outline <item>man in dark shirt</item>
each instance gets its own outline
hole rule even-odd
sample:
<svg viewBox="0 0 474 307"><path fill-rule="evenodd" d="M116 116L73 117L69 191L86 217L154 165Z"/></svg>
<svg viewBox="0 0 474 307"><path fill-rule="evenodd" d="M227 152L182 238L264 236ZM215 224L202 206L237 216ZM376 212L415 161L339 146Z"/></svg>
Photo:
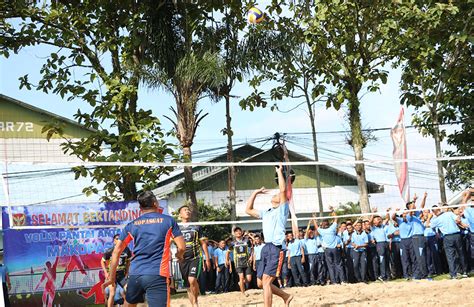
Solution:
<svg viewBox="0 0 474 307"><path fill-rule="evenodd" d="M170 302L169 289L169 279L171 276L170 264L171 256L170 245L173 238L178 250L176 256L181 262L185 251L185 242L178 225L174 219L170 216L158 213L158 202L154 194L150 191L144 191L138 197L138 201L142 212L141 216L126 225L121 234L112 254L110 266L109 277L102 287L104 288L116 282L117 268L119 264L120 256L131 241L134 240L133 257L131 261L129 273L129 280L127 288L126 299L128 306L133 307L138 303L144 302L144 295L149 306L169 306Z"/></svg>
<svg viewBox="0 0 474 307"><path fill-rule="evenodd" d="M178 209L179 216L182 222L180 229L185 240L186 248L184 255L184 260L179 264L182 277L187 288L188 296L192 306L198 306L198 297L200 292L198 280L202 270L202 250L206 256L206 267L210 267L211 264L208 252L207 244L203 238L201 228L200 226L192 225L188 225L191 217L191 212L188 206L184 205Z"/></svg>
<svg viewBox="0 0 474 307"><path fill-rule="evenodd" d="M116 274L116 280L121 288L125 288L126 280L127 275L130 262L130 259L132 255L130 250L127 246L120 256ZM111 259L114 248L113 247L105 251L101 260L101 264L102 268L105 273L105 277L108 278L108 273ZM116 284L113 284L108 287L109 291L107 302L107 306L110 307L114 306L114 300L116 289ZM113 236L114 246L116 245L119 240L119 233Z"/></svg>
<svg viewBox="0 0 474 307"><path fill-rule="evenodd" d="M252 271L249 262L250 259L249 244L248 240L244 236L241 227L235 227L233 232L235 239L232 243L234 252L234 259L236 271L239 277L239 286L242 294L245 294L245 291L248 287L252 279Z"/></svg>

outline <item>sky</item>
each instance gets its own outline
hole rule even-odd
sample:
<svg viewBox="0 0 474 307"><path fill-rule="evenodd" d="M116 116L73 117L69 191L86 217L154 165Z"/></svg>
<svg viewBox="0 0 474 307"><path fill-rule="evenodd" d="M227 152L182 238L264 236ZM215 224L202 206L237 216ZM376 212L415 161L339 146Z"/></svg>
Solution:
<svg viewBox="0 0 474 307"><path fill-rule="evenodd" d="M55 95L31 90L19 89L19 77L28 74L33 83L40 79L39 70L48 56L54 49L48 46L36 46L22 49L17 55L12 54L8 59L0 58L0 93L65 117L72 119L77 110L88 113L91 109L85 102L77 101L68 102ZM242 110L239 105L239 98L233 98L231 107L232 127L234 134L234 144L251 143L257 138L268 137L277 132L283 133L310 132L311 128L305 105L289 113L273 112L269 109ZM381 86L379 92L366 94L362 99L361 110L363 128L390 127L394 125L401 108L399 100L400 94L399 86L401 71L387 67L389 76L387 84ZM200 151L226 145L226 137L221 131L225 126L225 105L224 101L216 103L203 99L198 107L209 113L198 129L192 151ZM171 116L170 108L174 103L172 96L160 90L141 88L139 94L138 107L149 110L162 121L162 127L169 131L173 126L164 116ZM332 134L320 133L318 137L320 161L325 161L338 159L353 160L352 150L345 141L345 134ZM323 105L318 105L316 113L316 130L320 132L347 130L346 111L344 107L337 111L332 108L328 109ZM434 141L429 137L423 137L414 129L407 129L408 158L422 158L428 160L435 157ZM391 159L392 143L389 131L379 131L374 134L377 139L369 144L365 150L365 159ZM311 135L306 134L293 137L292 142L288 144L288 148L311 157ZM394 173L386 171L368 170L369 179L394 183ZM429 180L413 177L412 185L436 191L437 183L432 174ZM252 90L245 81L236 85L231 94L243 98L250 94ZM432 161L421 163L411 163L410 167L431 172L435 171ZM206 160L218 154L224 153L225 149L205 153L194 156L196 161ZM299 101L288 99L278 103L282 110L293 108ZM410 125L414 109L405 108L405 124ZM260 89L265 92L270 90L269 85L265 85ZM444 143L442 149L447 149L448 145ZM353 172L349 167L344 171ZM82 78L79 73L74 77ZM418 189L420 193L425 189ZM272 145L268 142L265 146Z"/></svg>

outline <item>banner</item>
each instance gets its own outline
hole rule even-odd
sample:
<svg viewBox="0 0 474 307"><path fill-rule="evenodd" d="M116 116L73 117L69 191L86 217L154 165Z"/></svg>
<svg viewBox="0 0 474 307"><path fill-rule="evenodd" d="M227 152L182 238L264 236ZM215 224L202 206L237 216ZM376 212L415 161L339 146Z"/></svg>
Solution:
<svg viewBox="0 0 474 307"><path fill-rule="evenodd" d="M404 122L404 109L402 108L399 115L397 122L391 130L391 136L394 148L393 149L393 159L407 159L407 155L406 136ZM395 172L400 192L402 199L406 202L410 201L409 179L408 168L408 162L396 162L394 164Z"/></svg>
<svg viewBox="0 0 474 307"><path fill-rule="evenodd" d="M103 252L113 246L113 236L121 231L121 227L109 227L113 225L124 225L141 215L137 202L112 202L110 203L90 203L59 205L12 207L15 226L38 226L38 229L17 230L8 228L8 208L2 208L2 212L4 251L4 262L7 267L10 277L12 286L9 292L10 300L14 306L82 306L98 304L104 304L104 297L101 287L105 279L105 275L101 267L101 260ZM85 225L103 225L103 228L71 228ZM40 226L63 226L65 228L45 229ZM167 204L160 200L160 205L167 209Z"/></svg>

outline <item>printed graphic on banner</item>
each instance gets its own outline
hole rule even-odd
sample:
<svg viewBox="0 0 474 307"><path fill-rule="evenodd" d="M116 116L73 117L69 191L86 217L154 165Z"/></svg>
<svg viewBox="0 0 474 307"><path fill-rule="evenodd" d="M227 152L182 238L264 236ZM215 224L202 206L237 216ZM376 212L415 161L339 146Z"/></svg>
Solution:
<svg viewBox="0 0 474 307"><path fill-rule="evenodd" d="M12 286L9 292L10 299L14 306L81 306L97 304L104 304L105 299L101 287L106 278L101 266L102 254L108 249L113 247L113 236L121 231L121 228L107 226L119 224L123 226L140 215L137 202L117 202L115 203L92 203L76 205L56 205L12 208L14 214L13 219L16 226L38 226L38 229L8 229L8 208L3 208L2 216L4 231L4 260L9 272ZM104 225L104 227L91 229L70 229L66 228L40 229L42 225L49 226L61 226Z"/></svg>
<svg viewBox="0 0 474 307"><path fill-rule="evenodd" d="M52 206L48 205L22 206L12 206L13 226L63 226L68 227L73 226L96 225L123 225L137 218L140 214L139 204L134 200L133 202L88 203L73 204ZM166 201L160 200L160 207L159 209L161 213L168 214ZM8 227L8 216L3 216L3 222L4 228Z"/></svg>

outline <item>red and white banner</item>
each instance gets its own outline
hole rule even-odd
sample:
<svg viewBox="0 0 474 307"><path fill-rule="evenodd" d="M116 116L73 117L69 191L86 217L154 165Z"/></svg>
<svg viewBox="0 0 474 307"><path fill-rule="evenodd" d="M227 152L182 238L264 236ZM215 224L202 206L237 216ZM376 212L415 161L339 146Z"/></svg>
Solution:
<svg viewBox="0 0 474 307"><path fill-rule="evenodd" d="M406 136L404 122L404 110L402 106L397 122L391 130L391 136L393 143L393 158L397 160L400 159L407 159L407 155ZM406 203L410 200L409 180L408 167L408 162L395 162L394 165L396 175L401 196Z"/></svg>

